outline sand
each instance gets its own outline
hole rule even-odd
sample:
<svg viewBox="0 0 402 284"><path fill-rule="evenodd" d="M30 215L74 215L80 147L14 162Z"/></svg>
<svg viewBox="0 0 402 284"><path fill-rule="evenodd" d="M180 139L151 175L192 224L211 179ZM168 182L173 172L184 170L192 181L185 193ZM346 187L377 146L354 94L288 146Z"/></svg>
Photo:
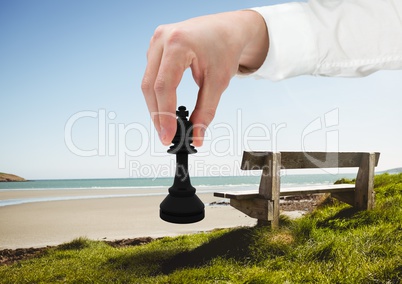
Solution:
<svg viewBox="0 0 402 284"><path fill-rule="evenodd" d="M145 196L127 197L131 192L123 190L105 190L87 191L79 190L33 191L14 191L0 192L0 200L23 198L37 198L53 196L91 196L98 195L98 198L72 200L37 202L0 207L0 249L10 249L34 247L42 247L50 245L56 245L67 242L79 237L86 237L96 240L112 240L128 238L174 236L212 230L216 228L224 228L242 226L252 226L256 225L256 220L248 217L230 206L206 206L206 218L198 223L181 225L164 222L159 217L159 204L165 197L161 195L155 196ZM204 203L208 203L221 200L214 197L212 193L199 193L198 195ZM123 197L102 198L102 195L122 195Z"/></svg>

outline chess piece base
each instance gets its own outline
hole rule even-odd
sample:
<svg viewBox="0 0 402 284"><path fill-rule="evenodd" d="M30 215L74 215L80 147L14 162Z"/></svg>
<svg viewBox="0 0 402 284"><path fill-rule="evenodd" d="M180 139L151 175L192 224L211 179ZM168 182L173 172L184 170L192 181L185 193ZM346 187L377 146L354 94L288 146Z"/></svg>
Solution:
<svg viewBox="0 0 402 284"><path fill-rule="evenodd" d="M205 214L204 205L200 199L195 195L184 197L180 197L169 194L162 202L160 205L160 218L165 221L172 223L183 224L194 223L200 221L204 218Z"/></svg>

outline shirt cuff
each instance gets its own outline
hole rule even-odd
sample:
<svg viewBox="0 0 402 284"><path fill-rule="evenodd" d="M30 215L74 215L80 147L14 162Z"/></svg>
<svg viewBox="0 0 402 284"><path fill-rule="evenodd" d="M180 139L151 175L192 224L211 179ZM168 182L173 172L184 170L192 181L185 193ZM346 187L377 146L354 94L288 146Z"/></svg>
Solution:
<svg viewBox="0 0 402 284"><path fill-rule="evenodd" d="M260 69L248 75L259 78L264 78L276 81L300 75L309 74L314 74L317 65L318 55L316 42L308 15L310 12L305 3L288 3L285 4L254 8L250 9L259 13L264 19L267 25L269 40L269 50L266 58Z"/></svg>

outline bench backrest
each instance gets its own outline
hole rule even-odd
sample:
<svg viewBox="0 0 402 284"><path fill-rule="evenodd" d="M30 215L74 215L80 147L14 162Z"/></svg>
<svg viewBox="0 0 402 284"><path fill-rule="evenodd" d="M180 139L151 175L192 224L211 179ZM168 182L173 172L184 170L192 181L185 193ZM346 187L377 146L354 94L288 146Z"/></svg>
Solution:
<svg viewBox="0 0 402 284"><path fill-rule="evenodd" d="M333 168L356 167L360 167L362 163L362 159L364 155L370 154L371 153L355 152L280 152L281 160L280 169L293 169L316 168ZM268 158L273 155L273 152L250 152L244 151L241 167L242 170L261 170L270 165L266 163ZM375 157L374 166L377 166L380 154L381 153L373 153Z"/></svg>

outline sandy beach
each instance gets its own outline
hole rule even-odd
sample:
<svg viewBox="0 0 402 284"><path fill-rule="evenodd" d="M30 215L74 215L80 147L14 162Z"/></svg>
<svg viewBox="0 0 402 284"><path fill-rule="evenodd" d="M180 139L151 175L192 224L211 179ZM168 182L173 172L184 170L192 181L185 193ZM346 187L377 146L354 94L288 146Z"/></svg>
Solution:
<svg viewBox="0 0 402 284"><path fill-rule="evenodd" d="M211 230L217 228L224 228L240 226L252 226L256 224L256 220L249 217L229 206L210 205L206 206L205 219L197 223L181 225L164 222L159 217L159 204L165 197L161 195L149 196L129 196L132 192L122 189L108 190L66 190L48 191L44 190L12 191L0 192L0 200L5 200L31 198L39 199L43 197L62 197L71 196L75 198L81 197L86 199L63 200L36 202L0 207L0 249L10 249L34 247L42 247L50 245L57 245L83 236L96 240L112 240L128 238L173 236ZM220 201L210 193L201 193L197 193L205 204ZM104 196L116 196L106 198Z"/></svg>

